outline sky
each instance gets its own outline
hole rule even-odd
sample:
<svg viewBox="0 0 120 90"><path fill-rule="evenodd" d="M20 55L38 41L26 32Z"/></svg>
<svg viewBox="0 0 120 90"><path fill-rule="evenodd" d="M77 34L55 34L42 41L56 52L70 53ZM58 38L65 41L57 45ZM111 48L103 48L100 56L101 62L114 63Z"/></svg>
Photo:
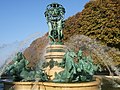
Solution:
<svg viewBox="0 0 120 90"><path fill-rule="evenodd" d="M39 36L41 36L48 32L48 27L46 21L46 19L44 15L45 10L47 5L52 3L54 2L64 5L62 6L66 9L65 18L66 19L71 16L72 16L78 12L82 11L84 7L84 5L90 0L0 0L0 45L5 44L11 43L17 41L21 41L27 38L31 35L35 33L39 32Z"/></svg>

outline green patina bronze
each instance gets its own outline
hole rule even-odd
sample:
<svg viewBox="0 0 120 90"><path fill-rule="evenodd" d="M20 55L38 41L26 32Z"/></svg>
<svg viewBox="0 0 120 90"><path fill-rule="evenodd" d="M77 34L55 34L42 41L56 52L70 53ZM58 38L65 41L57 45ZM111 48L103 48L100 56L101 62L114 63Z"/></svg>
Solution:
<svg viewBox="0 0 120 90"><path fill-rule="evenodd" d="M80 49L76 47L75 50L76 51L71 50L67 50L63 58L62 62L58 63L57 61L54 61L54 58L50 58L52 59L48 62L43 63L43 68L49 67L51 69L55 66L57 66L63 68L64 70L58 73L55 73L55 78L51 81L56 82L78 82L89 81L93 80L93 76L95 71L97 71L98 67L99 68L101 67L99 65L95 65L94 66L93 61L91 57L91 54L87 56L83 55L83 51ZM13 80L18 81L35 81L36 79L40 81L49 81L49 76L44 72L45 71L41 69L37 70L34 70L29 67L28 66L29 62L24 56L21 52L18 52L16 56L13 60L13 64L10 64L6 69L5 73L8 75L12 76ZM49 36L51 40L51 44L62 44L62 37L63 39L62 29L64 25L64 18L65 10L62 5L55 3L53 3L48 5L45 12L45 16L47 20L47 23L49 27ZM53 49L51 50L47 50L47 52L63 52L64 50Z"/></svg>
<svg viewBox="0 0 120 90"><path fill-rule="evenodd" d="M80 50L76 53L73 51L70 50L65 53L67 54L65 54L62 62L58 64L58 66L64 68L64 70L58 73L55 73L55 79L54 77L53 82L80 82L87 81L91 81L93 80L92 76L93 77L95 70L96 72L98 68L100 68L98 64L97 66L93 64L93 61L90 55L88 56L83 56L82 54L82 50Z"/></svg>
<svg viewBox="0 0 120 90"><path fill-rule="evenodd" d="M26 59L22 53L20 52L18 52L16 56L12 61L12 65L11 63L10 65L6 67L6 69L5 73L8 75L12 76L13 80L16 81L35 81L35 79L39 80L40 81L48 81L48 76L47 75L42 69L38 70L33 70L29 67L27 67L29 63L28 59L27 61Z"/></svg>
<svg viewBox="0 0 120 90"><path fill-rule="evenodd" d="M81 49L76 52L72 50L68 50L65 54L63 59L62 62L58 63L59 62L55 61L51 58L52 59L48 62L45 62L43 65L44 68L49 67L51 69L55 66L57 66L63 68L64 70L58 73L55 73L55 79L54 77L53 82L82 82L91 81L93 80L93 76L94 74L97 70L101 70L101 67L98 65L94 65L93 63L93 59L92 61L91 55L85 56L84 57L83 52Z"/></svg>
<svg viewBox="0 0 120 90"><path fill-rule="evenodd" d="M56 60L55 62L52 58L49 62L43 63L43 68L45 68L49 66L51 70L54 66L62 67L64 70L58 73L55 73L55 79L54 77L53 82L76 82L91 81L95 71L97 71L98 68L100 68L98 64L97 66L93 64L93 61L90 55L88 56L83 56L82 51L83 50L79 50L76 54L74 51L70 50L68 50L65 54L63 59L61 63L58 63ZM18 52L16 56L13 60L13 64L9 65L6 69L5 73L8 75L12 76L13 80L16 81L35 81L36 79L40 81L48 81L49 79L49 77L42 69L38 70L33 70L29 67L27 67L29 63L28 60L25 59L24 55L20 52Z"/></svg>
<svg viewBox="0 0 120 90"><path fill-rule="evenodd" d="M45 14L45 15L49 29L49 37L51 40L51 44L64 44L62 43L63 35L62 30L64 26L64 18L65 10L63 6L57 3L51 3L53 4L49 4L46 9Z"/></svg>

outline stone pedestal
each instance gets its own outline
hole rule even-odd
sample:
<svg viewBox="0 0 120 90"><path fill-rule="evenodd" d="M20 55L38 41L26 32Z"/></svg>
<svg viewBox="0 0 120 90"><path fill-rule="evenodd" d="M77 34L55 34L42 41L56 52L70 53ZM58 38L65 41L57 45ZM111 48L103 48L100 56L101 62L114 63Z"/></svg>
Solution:
<svg viewBox="0 0 120 90"><path fill-rule="evenodd" d="M65 53L65 46L63 45L49 45L49 47L48 45L46 49L46 53L45 57L47 62L49 62L51 60L59 62L57 63L61 62ZM46 71L46 72L50 77L51 75L50 79L52 80L55 76L54 75L56 71L57 73L63 70L61 67L55 66L51 69L50 68L49 66L48 66L45 71Z"/></svg>

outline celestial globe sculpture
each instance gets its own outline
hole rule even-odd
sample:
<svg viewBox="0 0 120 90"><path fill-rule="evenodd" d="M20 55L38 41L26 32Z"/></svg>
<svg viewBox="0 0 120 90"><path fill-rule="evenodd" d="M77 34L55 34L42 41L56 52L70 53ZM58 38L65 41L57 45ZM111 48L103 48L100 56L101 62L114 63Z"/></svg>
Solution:
<svg viewBox="0 0 120 90"><path fill-rule="evenodd" d="M57 3L51 3L53 4L49 4L46 9L45 13L44 13L46 18L49 29L49 37L51 41L51 44L62 44L63 35L62 30L64 26L64 20L65 8L61 5Z"/></svg>

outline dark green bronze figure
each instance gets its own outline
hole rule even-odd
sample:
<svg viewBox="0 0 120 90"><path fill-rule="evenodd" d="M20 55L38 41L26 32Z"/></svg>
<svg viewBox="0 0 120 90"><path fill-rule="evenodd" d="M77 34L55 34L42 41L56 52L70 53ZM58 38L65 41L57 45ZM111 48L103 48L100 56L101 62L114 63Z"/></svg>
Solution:
<svg viewBox="0 0 120 90"><path fill-rule="evenodd" d="M16 56L13 60L13 64L9 65L6 69L5 73L8 75L12 76L13 80L16 81L35 81L37 79L38 80L39 78L39 81L47 81L48 79L47 75L46 74L43 70L40 69L39 71L35 70L33 70L29 67L27 67L29 63L29 61L25 59L24 55L20 52L18 52Z"/></svg>
<svg viewBox="0 0 120 90"><path fill-rule="evenodd" d="M51 3L53 4L49 4L46 9L45 14L45 15L49 29L49 37L51 40L51 44L62 44L63 35L62 30L64 26L64 18L65 10L63 6L57 3Z"/></svg>
<svg viewBox="0 0 120 90"><path fill-rule="evenodd" d="M58 64L60 65L57 65L61 67L65 69L64 70L58 73L55 73L55 79L54 77L53 82L79 82L92 81L93 78L92 78L94 74L95 70L96 72L99 67L97 64L97 66L93 64L93 60L92 60L91 56L83 56L81 48L76 54L74 51L68 50L64 56L64 58L62 62Z"/></svg>

